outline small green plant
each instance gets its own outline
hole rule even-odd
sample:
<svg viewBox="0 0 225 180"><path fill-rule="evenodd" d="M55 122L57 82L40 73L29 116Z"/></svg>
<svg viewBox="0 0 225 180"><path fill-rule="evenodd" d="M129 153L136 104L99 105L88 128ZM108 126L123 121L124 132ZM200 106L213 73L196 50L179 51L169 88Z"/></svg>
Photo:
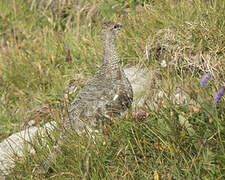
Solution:
<svg viewBox="0 0 225 180"><path fill-rule="evenodd" d="M50 8L41 8L31 4L45 1L9 0L0 0L0 140L22 129L22 125L28 121L32 110L43 104L49 104L54 108L54 112L47 119L55 119L54 114L58 114L59 123L74 96L93 75L99 67L102 55L101 43L99 32L103 21L109 20L119 22L123 25L122 31L117 41L118 49L123 65L138 65L146 68L149 73L150 89L146 88L146 101L142 110L132 114L120 121L114 121L105 134L96 135L95 141L90 144L89 135L80 136L69 134L56 163L52 166L53 171L45 176L38 175L37 168L44 159L54 147L55 141L46 137L48 146L40 146L34 142L35 155L26 152L24 158L16 158L16 165L7 178L12 179L80 179L84 177L91 179L155 179L224 179L225 145L225 125L224 96L224 87L218 84L224 80L225 65L224 46L224 33L225 11L224 0L210 1L199 0L195 1L184 0L152 1L131 0L127 1L76 1L72 7L67 4L59 7L59 11L54 11ZM180 90L186 98L184 103L177 104L173 102L173 96ZM161 100L157 101L157 109L152 110L147 101L154 101L158 91L164 94ZM90 154L90 168L86 177L83 165L86 155ZM75 92L68 98L68 84L72 81L76 84ZM51 136L58 138L61 129L56 129ZM67 59L68 49L64 46L69 47L71 59ZM199 85L199 76L204 74L201 81ZM62 3L66 1L47 1ZM123 12L128 7L130 11ZM64 12L67 16L62 16Z"/></svg>

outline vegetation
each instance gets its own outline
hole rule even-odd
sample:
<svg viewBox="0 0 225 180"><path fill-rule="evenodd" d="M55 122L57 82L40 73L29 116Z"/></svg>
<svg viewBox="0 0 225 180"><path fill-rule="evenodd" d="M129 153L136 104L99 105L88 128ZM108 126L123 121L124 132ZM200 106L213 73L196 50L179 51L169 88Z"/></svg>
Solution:
<svg viewBox="0 0 225 180"><path fill-rule="evenodd" d="M55 119L60 124L68 103L85 83L92 77L99 66L101 61L102 48L99 33L102 23L108 20L119 22L124 26L117 43L119 54L124 64L134 65L139 64L143 67L147 68L154 77L149 84L150 90L146 91L147 99L142 108L148 116L142 120L137 118L134 110L122 121L115 121L104 133L98 134L94 140L90 140L88 135L81 136L69 134L57 158L57 164L52 165L53 171L46 175L38 175L37 167L49 153L49 148L53 150L54 142L50 137L47 146L41 147L34 143L35 154L27 153L24 158L16 159L16 166L7 178L14 179L155 179L225 179L225 102L222 96L216 105L214 94L223 88L225 79L225 4L224 0L205 0L133 1L104 1L96 0L80 1L70 0L65 3L61 0L53 1L17 0L0 0L0 141L21 129L23 125L32 119L33 110L38 106L47 105L50 110L42 116L35 116L35 124L39 125L51 119ZM156 90L161 90L165 95L163 99L157 101L157 108L152 109L148 103L157 96ZM174 95L179 87L186 99L184 103L174 103ZM209 72L213 79L209 80L205 86L200 84L201 76ZM76 84L76 91L68 97L67 86L72 82ZM85 170L83 164L89 156L89 169ZM52 133L55 138L60 127ZM68 58L69 52L72 58Z"/></svg>

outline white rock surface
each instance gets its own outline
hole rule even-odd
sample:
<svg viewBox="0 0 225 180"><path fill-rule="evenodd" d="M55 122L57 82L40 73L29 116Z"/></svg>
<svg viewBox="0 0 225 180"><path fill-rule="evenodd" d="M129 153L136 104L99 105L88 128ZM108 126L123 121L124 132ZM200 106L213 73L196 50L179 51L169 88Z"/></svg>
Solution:
<svg viewBox="0 0 225 180"><path fill-rule="evenodd" d="M49 122L50 123L46 123L43 127L31 127L17 133L13 134L4 140L0 143L0 180L4 178L3 177L9 173L9 170L15 166L14 159L13 157L16 155L20 157L24 156L23 155L25 144L26 142L26 146L30 152L33 152L34 151L31 147L28 142L32 142L34 136L38 134L43 135L46 130L50 130L54 127L55 123Z"/></svg>
<svg viewBox="0 0 225 180"><path fill-rule="evenodd" d="M145 94L146 90L149 89L149 78L148 71L145 69L141 69L134 66L129 68L124 69L124 71L127 77L131 83L133 90L134 95L134 99L133 106L135 107L142 106L144 99L143 94Z"/></svg>

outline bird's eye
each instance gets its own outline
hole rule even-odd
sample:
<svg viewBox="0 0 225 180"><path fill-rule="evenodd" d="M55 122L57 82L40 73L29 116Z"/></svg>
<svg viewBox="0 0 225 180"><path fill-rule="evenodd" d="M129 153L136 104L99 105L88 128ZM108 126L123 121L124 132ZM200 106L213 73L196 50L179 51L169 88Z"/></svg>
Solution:
<svg viewBox="0 0 225 180"><path fill-rule="evenodd" d="M115 29L119 28L119 24L116 24L112 27Z"/></svg>

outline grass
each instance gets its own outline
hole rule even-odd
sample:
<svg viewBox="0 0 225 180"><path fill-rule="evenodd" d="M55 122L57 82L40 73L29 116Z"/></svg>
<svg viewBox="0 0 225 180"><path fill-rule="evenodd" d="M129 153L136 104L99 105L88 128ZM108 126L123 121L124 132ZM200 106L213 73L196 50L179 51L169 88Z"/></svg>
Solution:
<svg viewBox="0 0 225 180"><path fill-rule="evenodd" d="M7 179L80 179L85 177L83 163L90 153L88 179L158 179L217 179L224 179L224 172L225 152L224 147L225 137L224 130L225 124L224 97L220 101L216 107L214 103L214 93L220 89L225 78L224 72L225 62L225 35L225 5L223 0L211 1L196 0L192 1L152 1L141 6L132 7L129 13L124 12L125 5L118 1L113 1L120 4L117 10L110 9L112 3L97 1L89 1L80 4L75 2L76 6L57 6L63 9L54 8L54 11L42 4L34 4L31 9L31 1L14 1L1 0L0 5L0 129L0 140L21 129L21 125L29 120L34 108L47 103L56 113L50 114L50 118L55 118L60 122L68 103L65 94L67 85L73 78L79 90L94 74L101 62L102 49L99 34L102 23L106 20L112 20L123 24L123 30L117 42L118 51L122 60L123 65L131 65L140 64L156 74L149 84L150 90L146 90L147 98L146 103L142 108L150 115L145 119L137 121L134 113L129 114L123 121L116 121L108 129L109 133L104 133L96 136L95 143L86 135L81 137L73 134L68 134L67 141L63 144L62 151L57 158L57 164L53 165L53 172L44 177L37 173L37 167L48 154L54 143L50 138L48 142L49 147L41 147L34 143L36 154L28 154L22 159L16 159L16 166L8 176ZM201 75L209 71L215 78L205 87L201 86L199 82ZM183 92L186 98L186 103L174 104L174 95L178 90ZM71 50L72 61L66 62L67 53L64 48L65 44ZM162 100L156 98L158 90L164 91L165 96ZM153 110L150 107L149 102L156 100L158 108ZM164 69L161 65L162 60L166 61L167 65ZM57 135L60 130L56 129L52 136ZM77 91L71 95L70 100L76 95ZM42 119L49 120L49 116ZM184 122L189 122L189 127Z"/></svg>

